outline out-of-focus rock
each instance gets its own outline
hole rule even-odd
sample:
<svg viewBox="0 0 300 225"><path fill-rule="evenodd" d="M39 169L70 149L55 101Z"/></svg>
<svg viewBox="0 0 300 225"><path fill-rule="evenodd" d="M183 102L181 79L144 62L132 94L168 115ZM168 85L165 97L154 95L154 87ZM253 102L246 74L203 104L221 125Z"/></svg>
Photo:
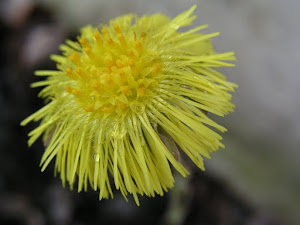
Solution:
<svg viewBox="0 0 300 225"><path fill-rule="evenodd" d="M61 225L65 225L70 224L73 212L73 208L74 203L71 198L71 192L67 189L65 189L61 188L61 184L62 183L58 182L57 183L48 189L48 198L47 200L49 209L48 210L50 215L49 215L54 224Z"/></svg>
<svg viewBox="0 0 300 225"><path fill-rule="evenodd" d="M13 26L14 27L18 27L23 24L26 20L26 18L29 14L33 8L34 4L34 0L2 0L0 3L0 18L9 25Z"/></svg>
<svg viewBox="0 0 300 225"><path fill-rule="evenodd" d="M65 38L65 33L62 28L54 25L38 25L40 26L33 27L30 31L25 38L19 57L20 63L26 67L33 67L40 62L41 62L48 58L50 54L57 52L59 44L63 42Z"/></svg>
<svg viewBox="0 0 300 225"><path fill-rule="evenodd" d="M3 224L13 224L44 225L45 223L45 219L42 215L40 211L32 205L32 203L24 196L16 194L10 193L3 193L0 197L0 222Z"/></svg>

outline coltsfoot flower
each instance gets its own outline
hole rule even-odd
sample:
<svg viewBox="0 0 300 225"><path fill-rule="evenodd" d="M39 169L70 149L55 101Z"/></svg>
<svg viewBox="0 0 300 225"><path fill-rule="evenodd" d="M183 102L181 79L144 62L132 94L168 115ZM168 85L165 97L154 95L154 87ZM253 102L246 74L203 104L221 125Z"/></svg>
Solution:
<svg viewBox="0 0 300 225"><path fill-rule="evenodd" d="M101 25L97 27L87 26L82 29L77 41L68 40L60 48L63 56L54 55L50 58L57 63L57 71L36 71L36 76L47 76L46 80L33 83L32 87L44 87L38 96L46 100L47 104L22 122L23 126L32 121L41 121L40 125L30 133L29 147L43 134L43 139L47 146L41 161L42 171L44 171L52 159L56 157L55 164L56 171L59 172L63 185L68 182L71 189L78 178L78 191L87 190L88 184L95 190L99 190L99 199L113 197L111 182L126 197L130 192L138 205L138 194L147 196L162 195L173 186L174 180L171 169L171 164L183 177L187 176L188 172L180 162L177 146L200 168L204 170L203 157L210 158L209 153L223 146L220 141L222 137L214 131L225 132L225 128L208 118L207 112L222 116L233 110L234 105L230 103L231 93L237 85L227 81L224 75L212 68L234 65L224 61L235 60L234 52L222 53L215 53L209 39L220 33L204 34L196 33L208 26L203 25L184 32L179 29L192 23L196 16L192 15L196 5L172 19L160 14L140 17L130 14L111 20L108 25Z"/></svg>

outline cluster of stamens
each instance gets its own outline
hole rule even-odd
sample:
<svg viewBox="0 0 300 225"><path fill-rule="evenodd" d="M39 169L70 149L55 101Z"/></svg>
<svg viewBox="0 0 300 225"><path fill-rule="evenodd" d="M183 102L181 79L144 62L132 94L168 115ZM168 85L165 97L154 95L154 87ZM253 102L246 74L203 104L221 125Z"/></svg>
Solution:
<svg viewBox="0 0 300 225"><path fill-rule="evenodd" d="M65 68L65 73L74 81L72 85L64 87L66 91L76 97L77 99L87 112L92 112L111 113L115 112L119 114L129 110L137 113L142 112L155 93L160 78L161 63L154 50L147 47L146 34L127 33L124 35L118 25L111 27L105 27L100 32L96 30L93 35L87 36L82 36L79 40L81 52L75 50L67 55L70 62L70 67Z"/></svg>

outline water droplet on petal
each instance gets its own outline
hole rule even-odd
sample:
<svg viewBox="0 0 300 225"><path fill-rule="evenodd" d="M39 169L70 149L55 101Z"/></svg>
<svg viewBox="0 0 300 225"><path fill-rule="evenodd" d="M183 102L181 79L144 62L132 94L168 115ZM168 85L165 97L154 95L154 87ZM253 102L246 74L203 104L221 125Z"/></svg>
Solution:
<svg viewBox="0 0 300 225"><path fill-rule="evenodd" d="M93 153L93 159L95 162L99 162L100 160L100 154L99 153L95 153L94 155Z"/></svg>

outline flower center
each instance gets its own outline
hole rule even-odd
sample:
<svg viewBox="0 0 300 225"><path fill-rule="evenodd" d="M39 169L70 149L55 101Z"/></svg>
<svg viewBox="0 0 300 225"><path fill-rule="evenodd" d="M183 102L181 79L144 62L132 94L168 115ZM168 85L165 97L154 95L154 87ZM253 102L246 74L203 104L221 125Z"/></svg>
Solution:
<svg viewBox="0 0 300 225"><path fill-rule="evenodd" d="M78 49L70 51L68 58L70 61L70 67L66 68L65 72L72 81L72 85L65 87L65 90L74 96L82 105L86 112L111 113L123 114L129 111L137 113L143 112L147 104L156 94L158 84L162 76L160 75L161 63L157 53L153 47L150 48L146 33L141 32L139 33L131 31L121 31L119 26L115 25L113 26L105 27L99 32L94 28L89 27L92 31L83 33L79 41Z"/></svg>

